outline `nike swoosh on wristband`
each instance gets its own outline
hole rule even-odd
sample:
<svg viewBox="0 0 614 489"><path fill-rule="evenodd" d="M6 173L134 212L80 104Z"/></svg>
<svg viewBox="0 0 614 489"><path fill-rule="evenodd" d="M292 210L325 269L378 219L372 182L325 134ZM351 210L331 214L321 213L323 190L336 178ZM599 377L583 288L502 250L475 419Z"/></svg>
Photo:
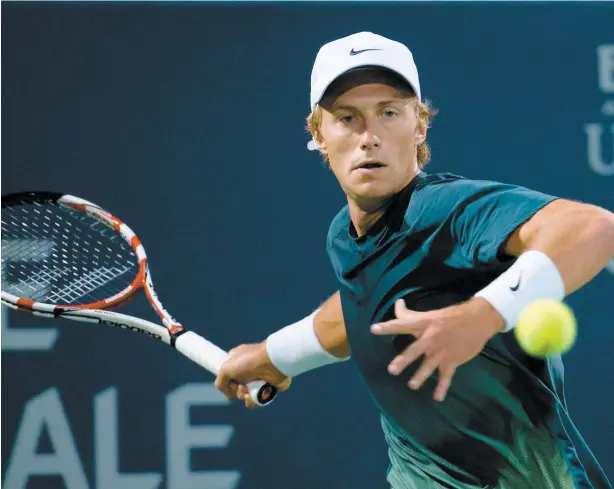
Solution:
<svg viewBox="0 0 614 489"><path fill-rule="evenodd" d="M509 286L510 290L515 292L516 291L517 291L520 285L521 281L521 276L519 276L518 281L515 286Z"/></svg>
<svg viewBox="0 0 614 489"><path fill-rule="evenodd" d="M359 50L354 50L356 49L352 48L349 54L351 55L349 56L353 56L369 51L378 51L383 49L374 48L371 48Z"/></svg>

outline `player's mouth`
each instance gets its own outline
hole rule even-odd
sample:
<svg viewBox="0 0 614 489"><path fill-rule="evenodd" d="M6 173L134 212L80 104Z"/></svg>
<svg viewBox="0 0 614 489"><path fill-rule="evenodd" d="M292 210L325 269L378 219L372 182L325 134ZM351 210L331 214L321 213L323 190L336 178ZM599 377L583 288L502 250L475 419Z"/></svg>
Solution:
<svg viewBox="0 0 614 489"><path fill-rule="evenodd" d="M353 167L353 171L359 171L365 173L375 172L384 168L386 165L379 161L373 160L367 160L362 162L361 162Z"/></svg>

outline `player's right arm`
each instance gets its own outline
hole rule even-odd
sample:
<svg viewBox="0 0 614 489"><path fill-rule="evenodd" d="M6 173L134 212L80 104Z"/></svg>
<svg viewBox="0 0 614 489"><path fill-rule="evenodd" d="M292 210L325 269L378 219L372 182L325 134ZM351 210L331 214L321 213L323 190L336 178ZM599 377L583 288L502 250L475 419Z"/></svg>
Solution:
<svg viewBox="0 0 614 489"><path fill-rule="evenodd" d="M350 357L350 349L346 333L340 297L340 293L337 291L321 306L314 318L314 328L317 338L324 349L337 358L344 359Z"/></svg>
<svg viewBox="0 0 614 489"><path fill-rule="evenodd" d="M263 343L242 345L231 350L228 358L221 368L214 385L230 399L236 397L244 400L249 407L254 406L246 398L247 391L243 386L253 380L262 380L276 386L281 392L289 387L291 377L325 365L348 359L351 353L347 339L339 292L335 292L322 306L309 316L272 334Z"/></svg>

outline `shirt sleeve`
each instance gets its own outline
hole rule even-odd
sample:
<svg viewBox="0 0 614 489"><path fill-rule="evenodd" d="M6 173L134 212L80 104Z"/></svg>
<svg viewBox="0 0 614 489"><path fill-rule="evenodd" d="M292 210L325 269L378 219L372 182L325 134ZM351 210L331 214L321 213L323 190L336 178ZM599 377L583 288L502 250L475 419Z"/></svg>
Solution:
<svg viewBox="0 0 614 489"><path fill-rule="evenodd" d="M451 184L451 197L456 198L457 202L453 209L451 219L451 232L457 243L461 256L473 266L500 264L510 259L503 254L503 245L514 231L550 202L558 198L522 187L486 181L460 180Z"/></svg>

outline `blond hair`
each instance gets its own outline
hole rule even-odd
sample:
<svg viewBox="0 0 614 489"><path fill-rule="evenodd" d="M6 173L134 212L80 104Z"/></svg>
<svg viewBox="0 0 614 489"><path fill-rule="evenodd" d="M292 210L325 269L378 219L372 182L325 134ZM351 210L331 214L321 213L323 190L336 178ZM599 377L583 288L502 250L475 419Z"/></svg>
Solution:
<svg viewBox="0 0 614 489"><path fill-rule="evenodd" d="M431 119L439 112L432 106L430 101L426 100L422 102L416 99L415 108L418 121L424 128L430 127ZM307 117L307 129L311 134L313 138L316 142L321 141L321 135L320 131L322 120L322 109L319 103ZM417 160L419 168L422 169L429 161L431 157L431 150L425 138L425 141L417 146ZM329 164L328 156L323 153L323 157L327 165Z"/></svg>

